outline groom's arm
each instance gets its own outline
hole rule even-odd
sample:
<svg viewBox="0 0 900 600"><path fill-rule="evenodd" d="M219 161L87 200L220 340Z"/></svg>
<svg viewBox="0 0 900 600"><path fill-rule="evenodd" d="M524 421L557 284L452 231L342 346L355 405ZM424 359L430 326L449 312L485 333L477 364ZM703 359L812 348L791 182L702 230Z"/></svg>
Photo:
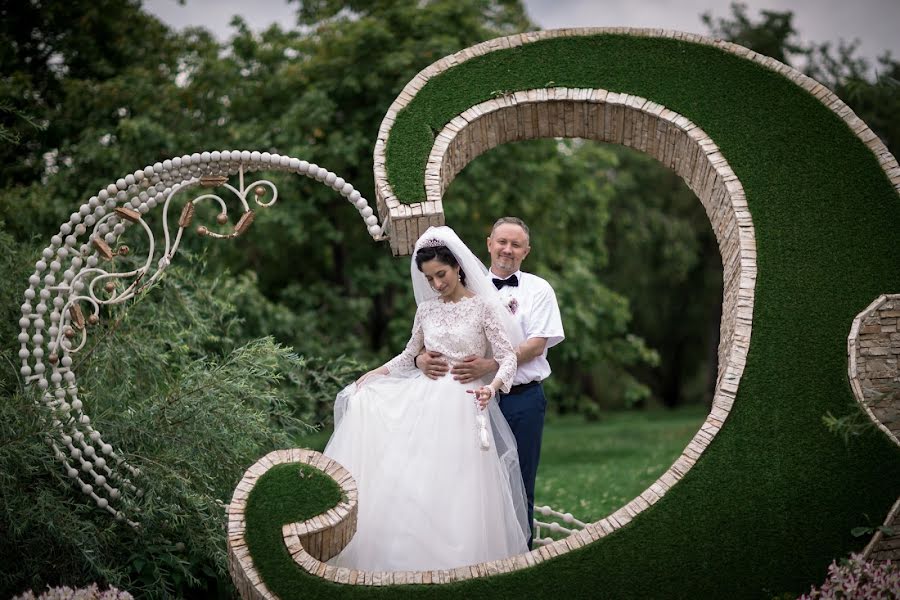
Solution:
<svg viewBox="0 0 900 600"><path fill-rule="evenodd" d="M541 355L546 347L547 343L547 338L539 337L535 337L527 340L520 345L516 350L516 354L519 366L526 363Z"/></svg>
<svg viewBox="0 0 900 600"><path fill-rule="evenodd" d="M438 379L446 374L449 369L449 365L441 353L433 351L422 350L414 359L415 366L427 376L432 379Z"/></svg>
<svg viewBox="0 0 900 600"><path fill-rule="evenodd" d="M500 367L495 359L473 356L469 356L451 369L454 379L464 383L470 383L496 371ZM547 338L531 338L520 345L516 350L517 363L521 365L541 355L546 347Z"/></svg>

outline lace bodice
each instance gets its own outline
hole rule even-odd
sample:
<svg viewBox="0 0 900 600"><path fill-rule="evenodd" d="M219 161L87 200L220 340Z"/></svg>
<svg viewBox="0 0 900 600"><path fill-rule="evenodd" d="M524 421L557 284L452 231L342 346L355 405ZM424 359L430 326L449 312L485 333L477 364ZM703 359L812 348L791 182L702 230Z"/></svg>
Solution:
<svg viewBox="0 0 900 600"><path fill-rule="evenodd" d="M508 392L514 377L517 365L515 353L495 311L504 309L500 306L494 308L477 295L453 303L435 299L422 302L418 307L414 321L412 335L403 352L384 365L393 375L416 369L414 359L424 349L441 353L452 365L470 355L485 357L490 349L499 366L497 376L502 382L501 391Z"/></svg>

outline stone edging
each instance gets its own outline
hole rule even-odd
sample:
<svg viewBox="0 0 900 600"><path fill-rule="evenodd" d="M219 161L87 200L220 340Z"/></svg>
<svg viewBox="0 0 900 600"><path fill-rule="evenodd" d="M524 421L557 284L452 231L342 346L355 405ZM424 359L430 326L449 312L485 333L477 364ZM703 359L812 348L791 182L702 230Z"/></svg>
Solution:
<svg viewBox="0 0 900 600"><path fill-rule="evenodd" d="M412 100L430 79L470 59L492 52L552 38L612 34L675 39L715 47L761 65L786 77L810 93L845 122L859 139L872 150L895 189L900 195L900 165L877 136L846 104L824 85L781 62L733 43L695 34L663 29L615 27L611 28L568 28L524 33L493 39L460 51L436 61L418 73L403 89L389 108L380 126L374 151L374 170L377 204L383 227L389 230L392 250L396 255L409 252L408 248L428 225L443 225L443 212L439 200L430 197L424 202L404 204L397 199L387 177L385 152L391 128L398 115ZM426 179L426 186L437 182ZM405 242L398 243L399 238L405 238Z"/></svg>
<svg viewBox="0 0 900 600"><path fill-rule="evenodd" d="M291 463L303 463L319 469L336 481L340 487L345 498L339 504L325 512L304 522L285 525L284 531L290 530L296 543L305 543L308 550L323 560L327 560L342 550L355 532L357 519L357 486L350 474L341 465L318 452L304 449L284 449L271 452L259 460L247 470L235 490L227 511L228 522L227 537L228 566L230 574L242 598L246 600L273 600L277 598L267 587L255 567L246 544L246 529L245 512L247 500L255 484L268 470L277 465Z"/></svg>
<svg viewBox="0 0 900 600"><path fill-rule="evenodd" d="M897 327L900 322L900 294L879 296L853 320L848 338L848 373L851 387L856 399L872 420L895 444L900 445L900 361L900 332Z"/></svg>
<svg viewBox="0 0 900 600"><path fill-rule="evenodd" d="M900 355L900 333L897 328L900 321L900 294L880 296L856 316L852 323L848 339L848 373L851 387L856 399L872 420L895 444L900 445ZM900 531L892 536L885 536L881 530L877 530L863 551L864 558L879 561L900 561ZM900 524L900 499L898 499L887 515L884 525L896 529Z"/></svg>

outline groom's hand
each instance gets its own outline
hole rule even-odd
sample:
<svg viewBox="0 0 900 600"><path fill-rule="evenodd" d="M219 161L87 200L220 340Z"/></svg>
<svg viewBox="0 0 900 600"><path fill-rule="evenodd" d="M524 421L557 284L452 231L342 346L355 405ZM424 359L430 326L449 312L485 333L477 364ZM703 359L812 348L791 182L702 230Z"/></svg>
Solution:
<svg viewBox="0 0 900 600"><path fill-rule="evenodd" d="M433 351L426 351L416 357L415 362L416 366L428 377L435 380L445 376L449 369L449 365L441 353Z"/></svg>
<svg viewBox="0 0 900 600"><path fill-rule="evenodd" d="M469 355L451 369L451 373L454 377L454 379L463 383L468 383L477 380L498 369L498 363L493 359Z"/></svg>

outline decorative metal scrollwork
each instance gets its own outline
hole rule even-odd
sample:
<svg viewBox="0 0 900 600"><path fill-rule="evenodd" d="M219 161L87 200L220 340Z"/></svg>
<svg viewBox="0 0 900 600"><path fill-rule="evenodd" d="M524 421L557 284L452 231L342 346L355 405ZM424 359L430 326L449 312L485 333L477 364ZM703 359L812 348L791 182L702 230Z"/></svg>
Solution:
<svg viewBox="0 0 900 600"><path fill-rule="evenodd" d="M51 413L47 439L67 473L98 506L134 526L138 524L116 506L123 493L142 494L134 482L141 474L92 427L78 394L72 357L86 346L89 328L101 321L101 307L124 303L156 282L175 257L185 231L193 225L197 203L208 201L218 204L217 227L229 224L228 206L223 197L209 190L184 203L174 236L170 233L169 210L175 196L196 188L225 188L238 199L241 211L230 233L218 233L213 226L199 225L195 230L199 235L217 239L231 239L246 233L256 217L248 196L256 207L269 208L278 201L277 187L264 178L245 185L245 173L262 169L286 171L306 176L327 185L346 198L359 211L373 240L386 239L371 206L354 187L336 174L304 160L266 152L234 151L213 151L177 157L134 171L99 191L80 207L50 240L28 281L21 310L19 342L20 372L27 386L35 385L42 391L41 400ZM138 250L119 243L124 232L137 224L146 235L146 259L130 270L117 271L114 259ZM161 256L157 259L158 244L146 216L161 203L163 240ZM233 175L239 176L237 188L228 182Z"/></svg>

